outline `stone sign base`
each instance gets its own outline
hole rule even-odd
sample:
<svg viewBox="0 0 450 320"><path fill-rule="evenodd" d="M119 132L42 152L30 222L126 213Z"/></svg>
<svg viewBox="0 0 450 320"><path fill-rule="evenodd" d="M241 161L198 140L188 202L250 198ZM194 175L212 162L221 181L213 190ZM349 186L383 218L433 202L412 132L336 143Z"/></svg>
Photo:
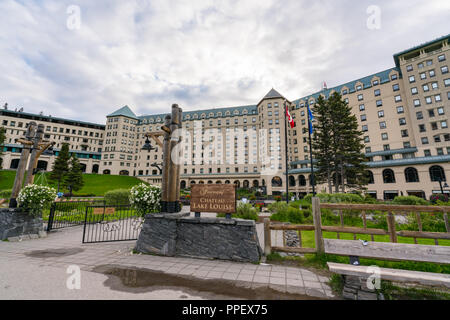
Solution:
<svg viewBox="0 0 450 320"><path fill-rule="evenodd" d="M262 255L262 251L260 247L256 230L256 225L254 221L235 219L230 220L217 218L195 218L187 217L188 213L181 213L177 214L151 214L146 216L139 238L136 245L136 251L149 254L155 254L167 256L176 256L200 258L228 260L243 262L259 262Z"/></svg>
<svg viewBox="0 0 450 320"><path fill-rule="evenodd" d="M37 218L32 216L27 213L22 212L21 209L1 208L0 211L0 240L5 240L25 236L30 236L27 238L34 238L41 237L44 233L43 226L43 222L42 218Z"/></svg>

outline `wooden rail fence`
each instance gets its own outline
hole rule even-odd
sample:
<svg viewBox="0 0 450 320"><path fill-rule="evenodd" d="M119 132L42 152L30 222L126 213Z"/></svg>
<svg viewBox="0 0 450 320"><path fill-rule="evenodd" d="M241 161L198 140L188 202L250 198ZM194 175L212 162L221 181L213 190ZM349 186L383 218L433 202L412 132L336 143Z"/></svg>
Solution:
<svg viewBox="0 0 450 320"><path fill-rule="evenodd" d="M435 245L439 245L439 240L450 240L450 230L448 216L450 210L450 206L421 206L399 205L369 204L333 204L325 203L321 204L319 198L312 198L312 205L313 225L290 225L275 223L271 223L269 218L264 219L265 253L267 255L274 251L278 252L307 254L308 253L325 253L323 232L336 232L339 240L341 234L353 234L354 240L357 240L357 235L360 234L370 235L373 242L375 236L389 236L390 243L398 243L398 237L402 237L413 238L416 245L418 243L417 239L434 239ZM420 213L443 213L446 232L424 232ZM285 242L283 247L272 247L271 230L283 231L283 241L285 240L285 231L298 231L299 237L299 247L286 247ZM396 230L396 226L395 215L407 215L414 214L418 227L419 231L400 230ZM387 230L367 227L367 215L374 211L386 213ZM340 226L323 226L321 209L329 209L339 215L340 219ZM359 215L363 223L363 227L346 227L344 223L344 210L351 210L351 214ZM304 248L302 242L301 231L314 231L315 243L315 248Z"/></svg>

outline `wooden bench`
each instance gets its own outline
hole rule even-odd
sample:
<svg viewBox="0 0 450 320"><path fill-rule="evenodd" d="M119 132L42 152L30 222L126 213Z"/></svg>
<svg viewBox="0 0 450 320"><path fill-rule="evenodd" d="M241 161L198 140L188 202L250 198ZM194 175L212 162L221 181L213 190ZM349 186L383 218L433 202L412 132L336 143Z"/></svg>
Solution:
<svg viewBox="0 0 450 320"><path fill-rule="evenodd" d="M360 266L358 257L395 261L409 261L450 264L450 246L438 246L395 243L367 242L355 240L344 240L324 239L324 245L325 253L344 256L350 256L352 260L357 262L353 265L327 262L330 271L344 276L344 297L348 299L359 299L363 298L372 299L376 298L375 290L367 287L367 279L374 275L374 270L366 266ZM378 268L377 271L380 279L396 282L414 283L427 286L445 287L450 290L450 275L446 274L383 268Z"/></svg>

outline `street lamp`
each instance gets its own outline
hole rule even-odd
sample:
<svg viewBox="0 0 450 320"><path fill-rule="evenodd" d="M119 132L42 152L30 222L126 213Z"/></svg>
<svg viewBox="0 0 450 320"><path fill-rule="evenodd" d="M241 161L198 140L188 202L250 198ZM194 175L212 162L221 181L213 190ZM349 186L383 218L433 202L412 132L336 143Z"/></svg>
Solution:
<svg viewBox="0 0 450 320"><path fill-rule="evenodd" d="M142 150L150 152L153 150L157 149L156 148L152 146L150 141L148 137L147 136L144 146L143 145Z"/></svg>
<svg viewBox="0 0 450 320"><path fill-rule="evenodd" d="M442 180L442 177L440 177L438 181L440 185L441 193L442 194L444 194L444 187L445 189L449 188L449 186L446 182L444 185L441 183L446 181Z"/></svg>

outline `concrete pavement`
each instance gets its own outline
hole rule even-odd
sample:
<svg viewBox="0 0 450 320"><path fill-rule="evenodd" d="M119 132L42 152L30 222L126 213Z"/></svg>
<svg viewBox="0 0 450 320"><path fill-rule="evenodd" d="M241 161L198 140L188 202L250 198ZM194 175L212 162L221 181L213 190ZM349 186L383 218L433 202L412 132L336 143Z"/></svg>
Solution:
<svg viewBox="0 0 450 320"><path fill-rule="evenodd" d="M254 290L269 289L286 295L290 294L307 297L324 298L335 298L327 284L328 279L305 269L270 265L258 265L223 261L173 257L164 257L149 255L139 255L131 253L136 241L90 244L81 244L82 227L72 227L49 233L47 238L28 240L17 242L0 242L0 299L218 299L234 299L234 295L224 296L212 290L208 294L208 286L221 283L225 286L232 286ZM167 281L168 290L161 284L155 289L134 291L127 288L107 284L111 276L99 272L99 266L112 266L126 271L136 268L150 272L155 279L161 276L172 276ZM67 280L71 275L66 272L69 265L78 265L81 271L81 290L69 290L66 285ZM177 286L177 281L187 278L196 281L210 281L201 292ZM222 292L233 292L228 289Z"/></svg>

